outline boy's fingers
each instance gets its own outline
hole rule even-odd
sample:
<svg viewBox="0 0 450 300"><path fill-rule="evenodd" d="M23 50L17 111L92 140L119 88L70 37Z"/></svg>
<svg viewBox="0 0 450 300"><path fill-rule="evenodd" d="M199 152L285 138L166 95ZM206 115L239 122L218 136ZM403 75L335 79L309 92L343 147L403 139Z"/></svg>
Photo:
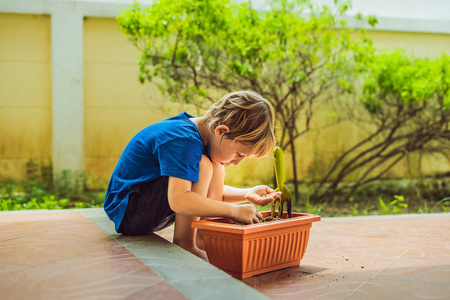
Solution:
<svg viewBox="0 0 450 300"><path fill-rule="evenodd" d="M274 199L276 199L281 196L282 192L274 192L269 195Z"/></svg>
<svg viewBox="0 0 450 300"><path fill-rule="evenodd" d="M272 193L276 191L268 187L267 188L268 193Z"/></svg>
<svg viewBox="0 0 450 300"><path fill-rule="evenodd" d="M260 219L262 218L262 214L258 211L256 213L257 218Z"/></svg>
<svg viewBox="0 0 450 300"><path fill-rule="evenodd" d="M269 200L265 202L268 204L271 203L277 199L279 197L277 196L273 196L271 197L270 198L270 202Z"/></svg>

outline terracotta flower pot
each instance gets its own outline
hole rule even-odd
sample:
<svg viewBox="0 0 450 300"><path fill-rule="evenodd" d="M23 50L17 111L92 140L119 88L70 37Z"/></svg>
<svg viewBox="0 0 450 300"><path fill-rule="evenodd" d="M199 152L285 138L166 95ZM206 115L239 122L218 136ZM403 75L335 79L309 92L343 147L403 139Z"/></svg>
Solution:
<svg viewBox="0 0 450 300"><path fill-rule="evenodd" d="M239 279L247 278L258 274L293 266L298 266L305 252L307 245L312 222L320 221L320 217L312 214L292 213L292 218L249 225L236 225L231 219L223 218L212 218L191 223L193 228L201 229L206 252L210 263ZM262 212L264 218L270 215L270 211Z"/></svg>

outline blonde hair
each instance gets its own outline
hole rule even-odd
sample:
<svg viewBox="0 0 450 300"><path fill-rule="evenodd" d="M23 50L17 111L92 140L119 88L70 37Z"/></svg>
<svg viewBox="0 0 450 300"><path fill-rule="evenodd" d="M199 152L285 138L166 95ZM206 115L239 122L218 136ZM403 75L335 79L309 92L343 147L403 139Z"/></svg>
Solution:
<svg viewBox="0 0 450 300"><path fill-rule="evenodd" d="M218 125L225 125L231 130L223 135L224 137L243 144L250 147L249 156L263 157L271 154L276 144L274 133L275 113L269 101L257 93L252 91L239 91L227 94L218 100L205 114L205 123L213 132Z"/></svg>

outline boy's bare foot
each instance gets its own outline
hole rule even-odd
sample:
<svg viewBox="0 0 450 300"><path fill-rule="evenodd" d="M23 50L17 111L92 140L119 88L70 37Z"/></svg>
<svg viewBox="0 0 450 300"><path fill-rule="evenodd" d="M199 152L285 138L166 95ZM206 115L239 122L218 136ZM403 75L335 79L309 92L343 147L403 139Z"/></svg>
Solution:
<svg viewBox="0 0 450 300"><path fill-rule="evenodd" d="M209 261L207 257L206 252L202 250L195 246L189 245L185 245L181 243L176 244L185 250L188 251L206 261L206 262L210 262Z"/></svg>
<svg viewBox="0 0 450 300"><path fill-rule="evenodd" d="M196 246L201 250L205 250L204 242L203 241L203 237L201 233L201 230L199 229L197 229L196 236Z"/></svg>
<svg viewBox="0 0 450 300"><path fill-rule="evenodd" d="M199 257L207 262L209 262L206 252L196 247L193 247L195 248L188 250L190 249L185 249L188 251Z"/></svg>

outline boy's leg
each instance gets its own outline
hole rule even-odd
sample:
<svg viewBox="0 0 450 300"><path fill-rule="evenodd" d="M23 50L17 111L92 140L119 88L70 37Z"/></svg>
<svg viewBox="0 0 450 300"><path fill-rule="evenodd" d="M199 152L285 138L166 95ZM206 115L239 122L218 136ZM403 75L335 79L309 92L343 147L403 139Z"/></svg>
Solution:
<svg viewBox="0 0 450 300"><path fill-rule="evenodd" d="M167 196L168 178L166 175L149 182L144 182L137 184L129 194L128 197L128 202L125 214L117 232L126 235L147 235L164 228L173 223L175 216L168 203Z"/></svg>
<svg viewBox="0 0 450 300"><path fill-rule="evenodd" d="M224 178L225 176L224 166L223 166L219 164L212 164L213 168L213 172L210 184L207 195L208 198L213 199L218 201L222 201L223 199Z"/></svg>
<svg viewBox="0 0 450 300"><path fill-rule="evenodd" d="M176 213L175 218L175 222L173 242L186 250L191 252L196 255L206 260L207 258L205 252L201 250L197 247L195 243L196 229L191 227L191 222L199 220L199 217L184 215ZM208 189L210 185L213 171L212 164L208 157L202 154L202 159L199 165L199 181L192 184L192 191L200 194L206 197L208 193Z"/></svg>
<svg viewBox="0 0 450 300"><path fill-rule="evenodd" d="M207 197L218 201L222 201L223 197L223 190L225 173L224 170L224 166L217 164L212 164L213 173L207 193ZM197 230L196 239L196 244L199 249L204 250L204 246L203 239L201 234L201 230Z"/></svg>

